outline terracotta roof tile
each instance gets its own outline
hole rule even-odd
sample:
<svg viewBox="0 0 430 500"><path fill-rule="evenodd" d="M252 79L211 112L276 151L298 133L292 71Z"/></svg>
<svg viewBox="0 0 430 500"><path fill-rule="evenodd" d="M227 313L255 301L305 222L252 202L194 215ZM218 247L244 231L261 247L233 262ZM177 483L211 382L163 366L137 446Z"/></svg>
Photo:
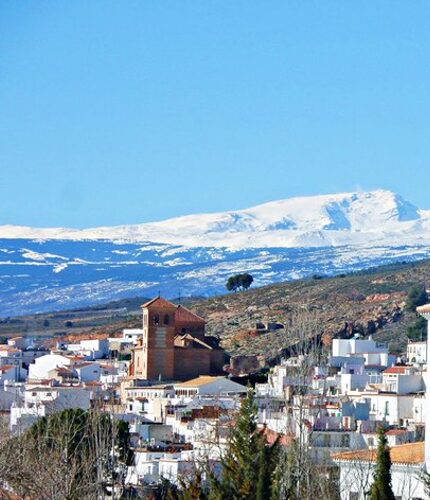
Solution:
<svg viewBox="0 0 430 500"><path fill-rule="evenodd" d="M383 374L405 374L405 372L411 367L403 366L393 366L383 371Z"/></svg>
<svg viewBox="0 0 430 500"><path fill-rule="evenodd" d="M415 464L420 464L424 463L424 442L418 442L414 443L410 443L396 446L390 448L390 455L392 463ZM375 449L364 449L360 450L349 451L345 452L332 454L332 458L335 460L344 461L363 461L367 462L376 460L377 450Z"/></svg>
<svg viewBox="0 0 430 500"><path fill-rule="evenodd" d="M175 321L180 322L192 323L205 324L206 322L205 320L185 307L181 305L178 305L175 314Z"/></svg>
<svg viewBox="0 0 430 500"><path fill-rule="evenodd" d="M225 377L221 376L200 376L196 378L179 384L178 383L177 387L182 388L191 388L205 386L203 385L209 384L218 380L225 379Z"/></svg>
<svg viewBox="0 0 430 500"><path fill-rule="evenodd" d="M430 312L430 304L427 304L420 306L416 308L416 311L420 314L429 314Z"/></svg>
<svg viewBox="0 0 430 500"><path fill-rule="evenodd" d="M157 308L164 309L175 309L177 306L171 302L161 297L157 297L147 302L140 307L144 308L148 308L153 306Z"/></svg>

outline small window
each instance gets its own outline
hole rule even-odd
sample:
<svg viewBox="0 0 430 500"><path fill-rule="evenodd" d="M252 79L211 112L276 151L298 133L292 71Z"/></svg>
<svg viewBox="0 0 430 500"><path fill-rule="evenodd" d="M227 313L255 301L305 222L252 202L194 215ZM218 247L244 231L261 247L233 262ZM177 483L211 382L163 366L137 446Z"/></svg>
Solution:
<svg viewBox="0 0 430 500"><path fill-rule="evenodd" d="M154 325L158 326L160 321L158 313L157 315L156 313L153 317L153 321Z"/></svg>
<svg viewBox="0 0 430 500"><path fill-rule="evenodd" d="M168 314L167 313L164 317L164 325L169 325L170 319Z"/></svg>
<svg viewBox="0 0 430 500"><path fill-rule="evenodd" d="M349 434L345 434L341 436L341 447L349 448L350 444L350 438Z"/></svg>

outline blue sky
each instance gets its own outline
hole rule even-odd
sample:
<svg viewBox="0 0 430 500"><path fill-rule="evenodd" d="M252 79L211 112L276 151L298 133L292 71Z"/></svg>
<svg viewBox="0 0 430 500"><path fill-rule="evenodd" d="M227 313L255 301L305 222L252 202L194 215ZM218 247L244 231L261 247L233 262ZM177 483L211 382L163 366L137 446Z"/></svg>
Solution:
<svg viewBox="0 0 430 500"><path fill-rule="evenodd" d="M83 227L144 222L189 213L235 209L291 196L383 188L395 190L422 208L429 208L430 84L430 3L426 1L267 1L96 1L4 1L0 5L0 224Z"/></svg>

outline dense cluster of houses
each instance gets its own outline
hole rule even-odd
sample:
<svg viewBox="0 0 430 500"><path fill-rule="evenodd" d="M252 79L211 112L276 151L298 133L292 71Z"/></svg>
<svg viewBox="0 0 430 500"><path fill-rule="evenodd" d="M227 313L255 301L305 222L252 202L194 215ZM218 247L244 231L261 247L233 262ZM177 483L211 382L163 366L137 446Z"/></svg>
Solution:
<svg viewBox="0 0 430 500"><path fill-rule="evenodd" d="M143 329L125 329L121 338L82 339L78 342L61 341L49 349L29 344L26 338L16 336L0 347L0 410L8 417L11 432L20 433L41 417L66 408L88 409L97 406L128 422L134 451L134 463L128 468L127 483L138 488L150 487L165 478L177 483L181 476L192 473L200 460L206 460L216 469L227 444L230 427L247 387L222 373L226 357L216 340L205 335L204 320L189 310L158 297L143 306ZM370 337L365 339L358 337L347 339L333 339L330 357L314 356L311 352L286 359L270 369L267 383L255 384L259 426L271 441L280 436L282 445L288 447L298 436L316 463L339 468L342 500L362 500L372 481L378 428L384 426L391 451L394 494L397 498L426 499L419 473L430 459L430 424L430 389L426 384L427 342L411 342L403 359L390 355L386 346L378 344ZM419 308L419 313L430 320L430 305Z"/></svg>

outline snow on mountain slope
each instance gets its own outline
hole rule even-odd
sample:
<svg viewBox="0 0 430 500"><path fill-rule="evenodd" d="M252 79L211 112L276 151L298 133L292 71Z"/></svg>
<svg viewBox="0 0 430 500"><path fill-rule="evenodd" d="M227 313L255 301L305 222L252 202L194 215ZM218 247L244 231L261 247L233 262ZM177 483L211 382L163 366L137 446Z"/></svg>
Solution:
<svg viewBox="0 0 430 500"><path fill-rule="evenodd" d="M4 316L77 307L138 295L147 297L160 292L167 297L194 295L211 295L225 291L225 282L231 274L248 270L254 277L254 286L319 274L330 275L398 261L410 261L430 257L430 211L419 209L390 191L373 191L294 198L271 202L243 210L183 216L159 222L87 229L48 228L44 229L16 226L0 226L0 317Z"/></svg>
<svg viewBox="0 0 430 500"><path fill-rule="evenodd" d="M158 222L110 227L103 227L80 230L57 228L40 229L17 226L0 226L0 238L97 240L101 239L128 242L148 241L192 247L225 247L236 249L263 247L311 247L369 243L384 244L430 243L430 211L421 210L393 192L382 190L361 192L293 198L271 202L243 210L183 216Z"/></svg>

